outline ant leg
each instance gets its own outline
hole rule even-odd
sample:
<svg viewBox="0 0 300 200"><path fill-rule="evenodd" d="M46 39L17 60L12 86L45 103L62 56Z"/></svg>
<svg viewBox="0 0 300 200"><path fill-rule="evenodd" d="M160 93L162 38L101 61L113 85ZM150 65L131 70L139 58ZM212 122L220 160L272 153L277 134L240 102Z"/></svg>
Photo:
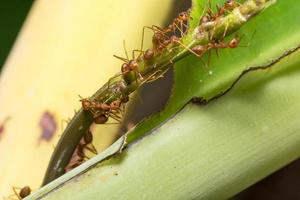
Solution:
<svg viewBox="0 0 300 200"><path fill-rule="evenodd" d="M256 33L256 31L255 29L251 36L250 41L249 39L246 45L238 45L238 47L249 47L250 45L250 43L253 39ZM245 35L243 34L239 39L240 42Z"/></svg>
<svg viewBox="0 0 300 200"><path fill-rule="evenodd" d="M111 87L110 86L111 81L116 78L123 75L124 74L120 72L120 73L117 74L110 78L107 83L107 88Z"/></svg>
<svg viewBox="0 0 300 200"><path fill-rule="evenodd" d="M215 50L217 57L219 57L218 48L215 49Z"/></svg>
<svg viewBox="0 0 300 200"><path fill-rule="evenodd" d="M85 149L90 152L96 155L98 154L98 152L93 144L90 143L89 145L92 145L89 147L88 145L84 146Z"/></svg>
<svg viewBox="0 0 300 200"><path fill-rule="evenodd" d="M139 87L140 86L138 82L138 79L137 72L140 76L140 73L134 70L134 76L136 83L137 87Z"/></svg>
<svg viewBox="0 0 300 200"><path fill-rule="evenodd" d="M124 58L116 55L113 55L114 57L120 60L122 60L122 61L127 63L128 61L129 63L129 59Z"/></svg>
<svg viewBox="0 0 300 200"><path fill-rule="evenodd" d="M122 122L120 117L113 113L109 113L109 116L113 119L117 121L119 123L121 123Z"/></svg>
<svg viewBox="0 0 300 200"><path fill-rule="evenodd" d="M139 52L139 54L137 58L137 59L141 57L140 56L145 52L142 50L138 50L136 49L132 51L133 59L135 59L135 52Z"/></svg>
<svg viewBox="0 0 300 200"><path fill-rule="evenodd" d="M162 32L160 33L165 33L165 30L162 28L158 26L154 25L153 24L151 28L155 31Z"/></svg>
<svg viewBox="0 0 300 200"><path fill-rule="evenodd" d="M184 34L181 28L175 23L174 22L174 25L180 32L182 38Z"/></svg>
<svg viewBox="0 0 300 200"><path fill-rule="evenodd" d="M146 79L145 79L143 83L150 83L158 79L163 77L163 75L165 72L161 70L159 70L155 72Z"/></svg>
<svg viewBox="0 0 300 200"><path fill-rule="evenodd" d="M12 186L12 189L14 193L17 197L19 200L21 200L21 199L17 191L18 189L22 189L17 187Z"/></svg>
<svg viewBox="0 0 300 200"><path fill-rule="evenodd" d="M143 29L143 35L146 28L154 32L154 33L157 32L163 32L163 31L160 27L153 25L151 27L149 26L144 26Z"/></svg>
<svg viewBox="0 0 300 200"><path fill-rule="evenodd" d="M224 32L223 31L222 41L224 39L227 33L227 32L229 25L227 21Z"/></svg>
<svg viewBox="0 0 300 200"><path fill-rule="evenodd" d="M127 60L129 60L128 52L127 52L125 40L123 40L123 49L124 49Z"/></svg>
<svg viewBox="0 0 300 200"><path fill-rule="evenodd" d="M198 57L200 58L203 54L203 53L200 55L195 52L187 46L182 43L178 41L175 42L177 43L193 54Z"/></svg>
<svg viewBox="0 0 300 200"><path fill-rule="evenodd" d="M207 11L206 11L208 15L210 18L214 18L214 13L213 13L211 4L211 0L208 0L208 4L207 2L208 6Z"/></svg>
<svg viewBox="0 0 300 200"><path fill-rule="evenodd" d="M142 32L142 37L141 44L141 48L140 49L141 53L138 57L138 59L141 55L143 50L144 40L145 31L145 27L144 25Z"/></svg>
<svg viewBox="0 0 300 200"><path fill-rule="evenodd" d="M143 50L144 40L145 32L145 28L147 28L153 31L153 32L157 31L161 32L163 31L160 27L153 25L151 26L153 27L144 26L142 32L142 36L141 47L139 51L140 51L140 53L138 57L139 58L142 54L144 52ZM134 55L133 58L135 58Z"/></svg>

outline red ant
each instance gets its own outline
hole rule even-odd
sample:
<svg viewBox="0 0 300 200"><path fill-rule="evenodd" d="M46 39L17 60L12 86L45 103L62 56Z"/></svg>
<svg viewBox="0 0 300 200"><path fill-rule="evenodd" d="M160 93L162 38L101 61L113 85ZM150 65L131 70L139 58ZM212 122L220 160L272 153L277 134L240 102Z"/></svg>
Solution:
<svg viewBox="0 0 300 200"><path fill-rule="evenodd" d="M190 18L189 14L186 12L181 12L178 17L174 19L174 21L168 27L164 29L154 25L150 26L152 27L146 26L144 26L143 30L142 39L144 36L145 27L153 31L154 34L153 35L152 40L153 48L155 52L161 52L171 43L172 43L171 37L176 35L168 35L168 33L173 32L173 33L177 30L179 30L182 37L184 34L184 30L183 32L184 27L187 28L187 26L186 24ZM142 41L143 43L143 38Z"/></svg>
<svg viewBox="0 0 300 200"><path fill-rule="evenodd" d="M198 45L194 47L191 49L191 53L192 53L198 57L200 57L207 51L211 49L215 49L230 48L235 48L239 45L240 41L240 38L236 37L235 37L232 39L227 43L222 41L214 42L214 41L209 43L206 45Z"/></svg>
<svg viewBox="0 0 300 200"><path fill-rule="evenodd" d="M103 124L107 122L108 121L108 117L111 117L119 122L120 122L121 118L123 118L118 115L122 112L121 106L123 102L121 102L126 100L123 100L125 99L112 101L109 105L105 103L97 102L99 101L91 100L86 98L82 98L80 101L82 102L82 106L83 110L87 110L91 112L94 116L94 122L98 124Z"/></svg>
<svg viewBox="0 0 300 200"><path fill-rule="evenodd" d="M201 19L201 23L205 23L214 21L218 19L220 17L224 15L227 11L231 11L232 10L240 5L239 3L233 0L227 0L222 7L216 6L217 8L217 13L214 14L212 10L211 9L211 4L210 0L209 1L209 5L208 7L207 14L202 17Z"/></svg>
<svg viewBox="0 0 300 200"><path fill-rule="evenodd" d="M240 41L240 38L236 37L235 37L232 39L227 43L222 41L216 42L211 42L208 44L209 48L214 48L218 49L227 48L235 48L239 45Z"/></svg>
<svg viewBox="0 0 300 200"><path fill-rule="evenodd" d="M68 165L65 168L65 172L67 172L83 163L86 159L90 159L85 153L84 151L87 150L92 153L96 155L98 153L95 147L92 143L93 139L93 137L92 133L88 130L85 135L81 138L80 142L77 146Z"/></svg>
<svg viewBox="0 0 300 200"><path fill-rule="evenodd" d="M12 189L14 193L14 194L9 196L9 197L7 198L12 199L15 197L19 200L21 200L30 195L32 190L31 189L29 186L26 186L22 188L14 187L12 187Z"/></svg>
<svg viewBox="0 0 300 200"><path fill-rule="evenodd" d="M146 28L151 30L153 31L152 42L153 46L153 50L156 52L161 52L166 48L170 41L169 41L171 36L167 34L171 32L175 33L176 29L177 31L178 29L183 37L184 33L183 31L184 27L187 28L187 23L190 18L191 18L188 12L181 12L173 21L167 28L161 28L157 26L153 25L151 27L147 26L145 26L143 27L142 36L142 40L141 51L143 48L143 41L145 30Z"/></svg>
<svg viewBox="0 0 300 200"><path fill-rule="evenodd" d="M137 61L138 59L135 58L135 54L134 53L136 50L133 51L132 54L133 59L130 60L128 54L127 50L125 46L125 41L123 41L123 45L126 57L126 58L121 57L116 55L113 55L114 57L123 61L124 62L121 67L121 74L126 74L130 72L134 72L136 77L136 73L139 77L139 79L143 80L143 78L140 72L139 71L139 65ZM136 79L137 81L137 76ZM117 76L119 76L118 74ZM114 76L113 78L115 78Z"/></svg>
<svg viewBox="0 0 300 200"><path fill-rule="evenodd" d="M186 28L187 30L188 26L187 24L188 22L191 18L189 12L182 12L173 20L172 24L169 25L165 30L165 32L171 31L176 32L174 31L179 30L181 34L182 37L184 34L183 29Z"/></svg>

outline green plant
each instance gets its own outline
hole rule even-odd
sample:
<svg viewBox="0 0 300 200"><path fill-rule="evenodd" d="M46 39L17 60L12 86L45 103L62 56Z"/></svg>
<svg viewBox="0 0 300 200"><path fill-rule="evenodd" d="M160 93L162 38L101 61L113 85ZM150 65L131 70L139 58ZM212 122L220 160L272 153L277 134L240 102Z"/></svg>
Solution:
<svg viewBox="0 0 300 200"><path fill-rule="evenodd" d="M293 7L291 12L284 12L294 0L278 2L237 31L237 35L244 35L243 39L251 44L243 48L222 51L219 56L206 57L205 63L210 58L210 67L209 71L204 68L202 62L197 58L190 56L178 62L175 67L176 75L173 93L166 108L158 114L144 121L127 134L128 147L120 154L111 156L121 150L127 137L123 137L105 152L66 175L40 190L37 197L56 189L45 197L59 199L77 193L75 198L94 198L101 194L103 198L128 199L141 198L141 195L150 198L156 190L164 199L185 198L205 198L209 199L229 197L254 182L299 156L299 131L297 127L297 114L294 110L298 99L296 92L297 73L289 74L288 72L295 70L299 64L298 53L286 59L290 54L295 53L299 46L299 40L297 30L297 7ZM175 116L151 134L145 135L147 131L170 118L175 114ZM249 72L255 73L240 83L236 82ZM283 120L283 114L275 110L278 105L283 109L287 120ZM258 89L270 81L270 87L264 89L264 94ZM264 108L267 112L252 112L255 107ZM271 72L255 72L257 70L273 67ZM200 104L209 103L206 107L189 103L191 99ZM284 33L289 30L293 30L288 39ZM271 145L277 145L278 149L270 151ZM235 91L232 86L237 83L239 88ZM203 1L194 1L198 5L203 5ZM91 123L92 117L82 123ZM227 116L230 110L235 117ZM271 133L272 135L255 134L255 133ZM60 184L68 181L61 189ZM135 79L131 79L131 83L136 84ZM253 30L257 30L253 38ZM232 89L232 94L226 94ZM270 128L273 122L275 127ZM287 104L286 97L290 100ZM75 175L82 171L83 174ZM259 156L254 154L260 152ZM158 186L166 189L157 188Z"/></svg>

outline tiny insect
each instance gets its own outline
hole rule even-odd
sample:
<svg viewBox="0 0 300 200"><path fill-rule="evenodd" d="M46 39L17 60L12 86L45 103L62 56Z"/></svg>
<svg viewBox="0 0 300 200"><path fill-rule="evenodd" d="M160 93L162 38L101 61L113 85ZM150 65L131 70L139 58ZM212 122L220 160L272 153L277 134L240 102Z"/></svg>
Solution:
<svg viewBox="0 0 300 200"><path fill-rule="evenodd" d="M126 58L121 57L116 55L112 55L116 58L124 62L121 66L121 74L119 75L125 75L131 72L134 72L135 78L137 82L138 77L141 80L143 80L143 77L139 71L139 66L138 61L137 61L139 57L137 58L135 58L135 53L134 55L135 50L133 51L132 52L132 59L129 59L128 53L126 48L125 41L123 41L123 47L125 52Z"/></svg>
<svg viewBox="0 0 300 200"><path fill-rule="evenodd" d="M209 0L208 3L208 9L205 15L203 15L200 21L202 22L200 23L205 23L215 21L219 19L219 18L223 16L228 12L232 11L232 10L240 5L239 3L233 0L227 0L224 4L224 5L220 7L221 6L216 5L217 11L216 13L213 12L211 8L211 1Z"/></svg>
<svg viewBox="0 0 300 200"><path fill-rule="evenodd" d="M75 150L69 163L65 168L65 172L67 172L82 164L85 160L90 159L85 153L85 149L95 155L98 154L97 150L93 144L92 145L93 140L93 136L91 132L88 130L85 135L81 138L80 142L77 146L76 150Z"/></svg>
<svg viewBox="0 0 300 200"><path fill-rule="evenodd" d="M173 33L175 33L177 29L180 33L182 38L182 35L183 37L185 33L188 28L188 23L191 18L190 13L189 11L184 11L186 12L181 12L173 21L165 30L165 32L168 32L173 31Z"/></svg>
<svg viewBox="0 0 300 200"><path fill-rule="evenodd" d="M103 124L107 122L109 117L110 117L118 121L120 121L122 117L122 107L121 109L122 101L120 100L116 100L111 102L109 105L107 104L96 101L91 100L87 98L83 98L80 100L82 103L82 108L91 112L94 116L94 122L97 124Z"/></svg>
<svg viewBox="0 0 300 200"><path fill-rule="evenodd" d="M30 195L32 190L31 189L29 186L26 186L22 188L16 187L12 187L12 189L14 193L14 194L11 195L7 197L7 198L11 200L16 199L21 200Z"/></svg>

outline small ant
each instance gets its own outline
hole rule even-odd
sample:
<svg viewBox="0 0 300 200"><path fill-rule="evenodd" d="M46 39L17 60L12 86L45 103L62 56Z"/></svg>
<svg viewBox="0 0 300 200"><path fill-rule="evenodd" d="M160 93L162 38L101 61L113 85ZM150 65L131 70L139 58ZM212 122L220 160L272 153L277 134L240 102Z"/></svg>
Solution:
<svg viewBox="0 0 300 200"><path fill-rule="evenodd" d="M87 150L92 153L96 155L98 153L95 147L92 143L93 139L93 137L92 133L88 130L85 135L81 138L80 142L77 146L68 165L65 168L65 172L67 172L76 167L82 164L86 159L90 159L85 153L84 151Z"/></svg>
<svg viewBox="0 0 300 200"><path fill-rule="evenodd" d="M216 49L231 48L235 48L239 45L240 41L240 38L236 37L235 37L228 42L228 43L221 41L215 42L211 42L206 45L198 45L194 47L191 49L191 53L192 53L198 57L200 57L207 51L211 49Z"/></svg>
<svg viewBox="0 0 300 200"><path fill-rule="evenodd" d="M119 122L121 122L120 121L122 117L120 116L119 116L121 112L121 105L124 103L120 100L116 100L111 102L109 105L105 103L98 102L94 100L91 100L87 98L82 98L80 101L82 102L82 106L83 110L87 110L91 112L94 116L94 122L97 124L103 124L107 122L108 121L108 117L111 117ZM121 99L124 101L125 101L125 99Z"/></svg>
<svg viewBox="0 0 300 200"><path fill-rule="evenodd" d="M214 48L218 49L227 48L236 48L239 44L240 42L240 38L236 37L235 37L232 39L227 43L222 41L216 42L212 42L208 44L209 48Z"/></svg>
<svg viewBox="0 0 300 200"><path fill-rule="evenodd" d="M212 10L211 9L211 4L210 0L209 1L209 7L207 11L207 14L202 17L201 19L201 23L205 23L215 21L220 17L224 15L227 11L231 11L232 10L240 5L239 3L233 0L227 0L222 7L216 6L217 8L217 13L214 14Z"/></svg>
<svg viewBox="0 0 300 200"><path fill-rule="evenodd" d="M9 196L8 199L14 199L12 198L17 197L18 200L21 200L30 195L32 190L31 189L29 186L26 186L22 188L14 187L12 187L12 189L14 193L14 194Z"/></svg>
<svg viewBox="0 0 300 200"><path fill-rule="evenodd" d="M183 32L184 27L186 30L188 27L187 22L188 24L188 22L191 18L191 17L188 11L186 12L182 12L173 20L172 24L169 25L165 30L165 32L168 32L173 31L175 33L176 30L179 30L181 34L182 37L184 34L184 30Z"/></svg>
<svg viewBox="0 0 300 200"><path fill-rule="evenodd" d="M123 47L125 52L126 58L121 57L116 55L113 55L114 57L123 61L124 62L121 66L121 74L124 75L130 72L134 72L136 77L136 73L138 75L139 79L143 80L143 78L140 72L139 71L139 65L137 61L138 59L135 58L135 54L133 53L137 50L132 51L132 57L133 57L130 61L127 50L125 46L125 41L123 41ZM136 79L137 81L137 76ZM118 74L117 76L119 76Z"/></svg>

